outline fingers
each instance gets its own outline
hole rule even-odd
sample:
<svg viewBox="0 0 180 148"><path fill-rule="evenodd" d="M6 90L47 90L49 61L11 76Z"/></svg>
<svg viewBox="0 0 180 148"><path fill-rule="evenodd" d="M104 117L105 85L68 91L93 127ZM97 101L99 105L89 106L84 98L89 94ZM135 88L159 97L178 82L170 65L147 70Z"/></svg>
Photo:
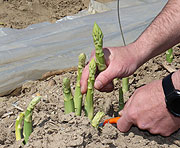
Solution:
<svg viewBox="0 0 180 148"><path fill-rule="evenodd" d="M129 130L133 124L129 119L128 120L126 115L122 115L120 119L119 119L117 123L117 127L121 132L125 132L129 131ZM123 114L122 110L121 113L122 114Z"/></svg>
<svg viewBox="0 0 180 148"><path fill-rule="evenodd" d="M114 90L114 86L112 82L111 82L108 84L99 91L103 92L110 92Z"/></svg>
<svg viewBox="0 0 180 148"><path fill-rule="evenodd" d="M89 64L87 64L83 70L80 82L81 88L81 93L84 94L86 93L87 89L88 82L89 72ZM91 54L89 62L94 58L95 58L95 50L93 50Z"/></svg>
<svg viewBox="0 0 180 148"><path fill-rule="evenodd" d="M87 82L88 84L89 69L89 65L86 65L86 66L83 71L82 74L80 82L81 88L81 93L84 94L85 94L87 90L87 84L88 86Z"/></svg>
<svg viewBox="0 0 180 148"><path fill-rule="evenodd" d="M111 81L112 83L112 81L116 76L114 71L113 73L113 69L112 71L110 64L109 67L104 71L100 73L97 77L95 81L94 87L99 90L101 90L104 86L108 85ZM112 85L110 86L108 87L110 87L114 86Z"/></svg>
<svg viewBox="0 0 180 148"><path fill-rule="evenodd" d="M119 116L122 117L118 120L117 124L117 128L122 132L126 132L129 131L129 130L133 124L132 119L131 120L129 115L127 115L127 111L129 110L129 107L131 103L132 99L129 99L126 103L124 109L119 112Z"/></svg>
<svg viewBox="0 0 180 148"><path fill-rule="evenodd" d="M87 65L84 69L82 75L80 83L81 85L81 93L84 94L86 93L87 89L89 72L89 66ZM110 82L110 83L104 86L100 89L98 89L102 92L109 92L113 91L114 87L114 86L112 82ZM97 89L96 86L95 88Z"/></svg>

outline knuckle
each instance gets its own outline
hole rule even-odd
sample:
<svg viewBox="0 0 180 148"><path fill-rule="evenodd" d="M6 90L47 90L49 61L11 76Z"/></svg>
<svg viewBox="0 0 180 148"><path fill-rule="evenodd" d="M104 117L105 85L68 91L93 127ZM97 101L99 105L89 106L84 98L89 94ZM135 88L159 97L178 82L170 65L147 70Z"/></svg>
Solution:
<svg viewBox="0 0 180 148"><path fill-rule="evenodd" d="M149 131L150 133L156 135L154 134L159 134L158 130L155 128L151 128Z"/></svg>
<svg viewBox="0 0 180 148"><path fill-rule="evenodd" d="M101 78L101 82L103 85L104 86L111 82L111 80L107 74L105 73L100 73L100 75L99 75Z"/></svg>
<svg viewBox="0 0 180 148"><path fill-rule="evenodd" d="M135 109L132 108L131 107L127 113L128 118L132 121L135 122L137 119L137 113Z"/></svg>
<svg viewBox="0 0 180 148"><path fill-rule="evenodd" d="M161 135L167 137L171 135L173 133L170 131L164 131L163 129L163 131L159 133Z"/></svg>
<svg viewBox="0 0 180 148"><path fill-rule="evenodd" d="M142 123L138 123L137 125L140 129L144 130L147 129L146 125Z"/></svg>
<svg viewBox="0 0 180 148"><path fill-rule="evenodd" d="M163 128L160 129L156 128L152 128L148 131L152 134L156 134L157 135L158 134L162 136L166 137L170 136L173 132L170 130L171 131L167 130L166 130Z"/></svg>

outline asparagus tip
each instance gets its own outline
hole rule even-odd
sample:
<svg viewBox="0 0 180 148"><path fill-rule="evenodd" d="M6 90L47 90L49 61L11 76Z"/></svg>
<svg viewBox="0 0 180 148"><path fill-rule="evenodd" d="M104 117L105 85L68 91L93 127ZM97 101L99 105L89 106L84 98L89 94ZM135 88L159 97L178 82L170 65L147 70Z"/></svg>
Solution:
<svg viewBox="0 0 180 148"><path fill-rule="evenodd" d="M78 58L79 59L79 63L78 66L85 67L86 56L85 53L81 53Z"/></svg>
<svg viewBox="0 0 180 148"><path fill-rule="evenodd" d="M70 88L70 79L66 77L63 79L63 88Z"/></svg>

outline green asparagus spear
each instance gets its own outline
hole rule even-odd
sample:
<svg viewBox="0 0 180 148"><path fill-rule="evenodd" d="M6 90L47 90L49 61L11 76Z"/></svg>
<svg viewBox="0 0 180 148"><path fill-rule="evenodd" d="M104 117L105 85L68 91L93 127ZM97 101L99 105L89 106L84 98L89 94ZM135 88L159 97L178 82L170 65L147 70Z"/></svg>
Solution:
<svg viewBox="0 0 180 148"><path fill-rule="evenodd" d="M82 101L83 95L81 93L80 82L83 68L85 67L86 55L83 53L82 52L79 56L78 70L77 75L77 79L75 91L74 98L75 113L78 117L79 116L81 115Z"/></svg>
<svg viewBox="0 0 180 148"><path fill-rule="evenodd" d="M64 101L65 114L67 114L75 111L74 107L74 103L72 94L70 84L70 79L68 78L64 78L63 81L63 87Z"/></svg>
<svg viewBox="0 0 180 148"><path fill-rule="evenodd" d="M95 23L94 22L93 32L93 34L92 32L95 48L96 58L96 62L98 69L100 72L105 70L107 67L105 63L104 54L102 47L103 49L103 34L99 26Z"/></svg>
<svg viewBox="0 0 180 148"><path fill-rule="evenodd" d="M166 60L168 63L172 63L173 59L173 49L171 47L170 49L166 51Z"/></svg>
<svg viewBox="0 0 180 148"><path fill-rule="evenodd" d="M21 112L18 116L16 120L15 127L15 129L16 141L21 140L22 136L21 138L22 123L22 122L24 118L25 113L23 112Z"/></svg>
<svg viewBox="0 0 180 148"><path fill-rule="evenodd" d="M99 111L95 116L92 121L91 123L93 127L97 128L99 125L99 123L101 119L105 114L106 113L102 112Z"/></svg>
<svg viewBox="0 0 180 148"><path fill-rule="evenodd" d="M42 96L38 96L33 99L32 100L28 106L25 112L24 125L23 136L24 134L25 145L28 141L29 137L32 132L32 118L33 110L36 104L40 101L41 97Z"/></svg>
<svg viewBox="0 0 180 148"><path fill-rule="evenodd" d="M94 111L93 104L94 87L95 76L96 68L96 63L94 59L95 58L93 58L90 63L89 66L89 75L88 82L88 86L85 102L85 113L87 117L88 115L89 120L92 120L93 118Z"/></svg>
<svg viewBox="0 0 180 148"><path fill-rule="evenodd" d="M129 89L129 79L130 78L126 77L122 79L122 89L123 93L126 93Z"/></svg>

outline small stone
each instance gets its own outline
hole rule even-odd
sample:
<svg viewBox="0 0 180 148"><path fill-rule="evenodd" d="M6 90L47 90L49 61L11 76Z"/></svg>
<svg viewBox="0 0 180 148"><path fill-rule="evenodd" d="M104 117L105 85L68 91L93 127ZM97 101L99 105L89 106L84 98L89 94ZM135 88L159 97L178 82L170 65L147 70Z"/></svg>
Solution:
<svg viewBox="0 0 180 148"><path fill-rule="evenodd" d="M149 142L153 145L156 145L156 142L154 141Z"/></svg>
<svg viewBox="0 0 180 148"><path fill-rule="evenodd" d="M130 132L129 135L130 138L133 138L135 136L134 133Z"/></svg>
<svg viewBox="0 0 180 148"><path fill-rule="evenodd" d="M51 79L48 84L48 87L55 86L56 85L56 81L53 79Z"/></svg>

